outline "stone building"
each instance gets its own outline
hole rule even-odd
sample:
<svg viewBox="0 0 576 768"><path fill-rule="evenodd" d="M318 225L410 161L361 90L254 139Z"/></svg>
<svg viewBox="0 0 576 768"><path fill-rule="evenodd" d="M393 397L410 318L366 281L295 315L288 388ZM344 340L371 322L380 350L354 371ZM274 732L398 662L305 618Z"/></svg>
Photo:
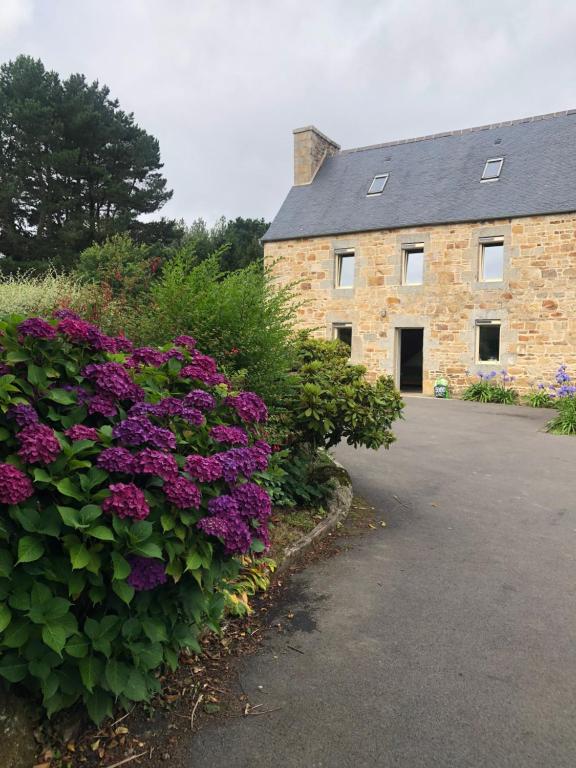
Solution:
<svg viewBox="0 0 576 768"><path fill-rule="evenodd" d="M435 378L446 376L456 391L478 372L509 370L519 391L526 391L539 381L549 382L560 363L576 369L576 110L344 151L314 127L294 130L294 184L263 240L267 264L273 264L279 283L297 281L304 301L298 321L321 337L338 337L351 344L351 361L364 363L371 375L392 374L401 389L432 393Z"/></svg>

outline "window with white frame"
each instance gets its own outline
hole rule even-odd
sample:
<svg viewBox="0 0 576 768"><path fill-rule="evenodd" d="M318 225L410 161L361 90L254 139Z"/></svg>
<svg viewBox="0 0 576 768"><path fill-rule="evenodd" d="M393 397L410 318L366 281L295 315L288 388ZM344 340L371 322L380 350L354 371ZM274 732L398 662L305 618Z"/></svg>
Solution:
<svg viewBox="0 0 576 768"><path fill-rule="evenodd" d="M501 172L504 161L503 157L488 159L485 164L481 179L482 182L491 181L497 181L500 177Z"/></svg>
<svg viewBox="0 0 576 768"><path fill-rule="evenodd" d="M382 174L375 175L368 190L367 195L370 196L382 194L383 192L389 177L388 173Z"/></svg>
<svg viewBox="0 0 576 768"><path fill-rule="evenodd" d="M352 288L354 285L355 259L355 252L348 250L346 251L340 251L335 254L336 259L335 268L335 284L337 288Z"/></svg>
<svg viewBox="0 0 576 768"><path fill-rule="evenodd" d="M478 320L476 323L476 362L481 363L497 363L500 359L500 348L501 324L499 320Z"/></svg>
<svg viewBox="0 0 576 768"><path fill-rule="evenodd" d="M333 338L341 341L348 345L351 349L352 343L352 323L333 323Z"/></svg>
<svg viewBox="0 0 576 768"><path fill-rule="evenodd" d="M504 244L502 240L491 240L489 241L480 241L480 248L479 282L501 282L504 278Z"/></svg>
<svg viewBox="0 0 576 768"><path fill-rule="evenodd" d="M424 247L421 245L410 245L403 248L402 279L403 285L420 285L423 283L424 271Z"/></svg>

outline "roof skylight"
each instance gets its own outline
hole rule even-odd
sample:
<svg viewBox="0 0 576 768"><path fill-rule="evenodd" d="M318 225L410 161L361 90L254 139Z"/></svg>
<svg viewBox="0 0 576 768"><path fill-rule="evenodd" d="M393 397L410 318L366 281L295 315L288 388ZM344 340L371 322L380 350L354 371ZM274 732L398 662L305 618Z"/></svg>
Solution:
<svg viewBox="0 0 576 768"><path fill-rule="evenodd" d="M367 194L370 195L378 195L382 193L385 187L389 177L388 173L384 174L375 175L371 184Z"/></svg>
<svg viewBox="0 0 576 768"><path fill-rule="evenodd" d="M504 160L501 156L500 158L493 158L487 160L482 174L481 181L494 181L499 179Z"/></svg>

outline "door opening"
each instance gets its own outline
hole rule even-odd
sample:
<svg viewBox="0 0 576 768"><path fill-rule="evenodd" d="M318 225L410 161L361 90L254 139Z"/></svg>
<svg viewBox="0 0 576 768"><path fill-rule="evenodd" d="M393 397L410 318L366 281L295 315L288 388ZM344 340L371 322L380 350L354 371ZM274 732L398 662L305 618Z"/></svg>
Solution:
<svg viewBox="0 0 576 768"><path fill-rule="evenodd" d="M401 391L410 392L422 392L423 386L423 340L424 328L410 328L408 329L399 329L399 382Z"/></svg>

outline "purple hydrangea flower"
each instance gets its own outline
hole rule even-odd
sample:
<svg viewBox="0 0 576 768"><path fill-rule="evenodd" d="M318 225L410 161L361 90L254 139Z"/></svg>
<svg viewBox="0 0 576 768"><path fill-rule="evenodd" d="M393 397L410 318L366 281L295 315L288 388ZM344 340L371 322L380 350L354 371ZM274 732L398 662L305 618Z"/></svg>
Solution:
<svg viewBox="0 0 576 768"><path fill-rule="evenodd" d="M24 427L36 423L40 420L35 409L30 404L19 404L14 406L9 409L8 414L9 418L14 419L19 427Z"/></svg>
<svg viewBox="0 0 576 768"><path fill-rule="evenodd" d="M154 426L147 417L129 417L115 426L113 430L113 436L125 445L132 446L136 446L143 445L147 443L162 450L174 450L176 447L176 439L174 434L170 430Z"/></svg>
<svg viewBox="0 0 576 768"><path fill-rule="evenodd" d="M60 445L53 430L49 427L41 424L35 423L24 427L17 435L20 445L20 449L17 454L27 463L35 463L48 464L55 460L60 453Z"/></svg>
<svg viewBox="0 0 576 768"><path fill-rule="evenodd" d="M196 485L186 478L181 476L164 483L164 491L168 500L180 509L189 509L191 508L198 509L201 501L201 495L200 491Z"/></svg>
<svg viewBox="0 0 576 768"><path fill-rule="evenodd" d="M203 483L214 482L222 477L222 466L216 457L207 457L197 454L188 456L185 466L185 470L195 479Z"/></svg>
<svg viewBox="0 0 576 768"><path fill-rule="evenodd" d="M154 427L148 438L148 442L155 447L161 450L167 451L176 449L176 438L173 432L168 429L158 427Z"/></svg>
<svg viewBox="0 0 576 768"><path fill-rule="evenodd" d="M4 363L0 363L0 376L2 376L7 375L11 373L11 368L10 370L9 366Z"/></svg>
<svg viewBox="0 0 576 768"><path fill-rule="evenodd" d="M31 480L22 471L10 464L4 463L0 463L0 503L5 504L18 504L26 500L32 496L34 491Z"/></svg>
<svg viewBox="0 0 576 768"><path fill-rule="evenodd" d="M236 502L241 516L246 519L256 518L261 524L266 522L270 516L272 511L271 502L269 495L263 488L253 483L247 482L234 488L231 495Z"/></svg>
<svg viewBox="0 0 576 768"><path fill-rule="evenodd" d="M142 401L136 403L129 409L128 413L129 417L146 417L150 415L156 415L156 405Z"/></svg>
<svg viewBox="0 0 576 768"><path fill-rule="evenodd" d="M155 414L160 417L179 417L194 425L200 425L204 423L204 416L200 411L193 407L184 400L176 397L166 397L155 406Z"/></svg>
<svg viewBox="0 0 576 768"><path fill-rule="evenodd" d="M96 350L107 350L112 340L104 334L94 325L82 319L73 313L70 313L61 319L58 325L58 331L68 338L71 342L85 344Z"/></svg>
<svg viewBox="0 0 576 768"><path fill-rule="evenodd" d="M109 488L111 495L104 500L102 504L103 511L108 514L113 514L120 518L129 518L140 520L148 517L150 510L142 490L132 483L123 483L110 484Z"/></svg>
<svg viewBox="0 0 576 768"><path fill-rule="evenodd" d="M181 335L172 340L175 345L183 347L187 349L191 352L195 349L197 343L195 339L190 336L186 335Z"/></svg>
<svg viewBox="0 0 576 768"><path fill-rule="evenodd" d="M56 329L42 318L34 317L35 318L30 318L18 324L17 328L21 336L47 340L53 340L56 336Z"/></svg>
<svg viewBox="0 0 576 768"><path fill-rule="evenodd" d="M88 440L97 441L99 437L97 430L88 426L80 425L73 425L63 433L72 440L75 441Z"/></svg>
<svg viewBox="0 0 576 768"><path fill-rule="evenodd" d="M124 365L129 368L138 368L142 366L159 367L167 360L164 354L158 350L148 347L136 348L126 361Z"/></svg>
<svg viewBox="0 0 576 768"><path fill-rule="evenodd" d="M123 400L139 401L144 399L144 393L142 389L133 382L125 368L118 363L110 362L89 364L82 373L86 378L92 379L100 393L108 397L116 398Z"/></svg>
<svg viewBox="0 0 576 768"><path fill-rule="evenodd" d="M215 516L203 518L197 523L197 527L208 535L218 537L223 543L227 554L244 554L250 550L252 539L250 530L244 521L236 516L230 517Z"/></svg>
<svg viewBox="0 0 576 768"><path fill-rule="evenodd" d="M152 589L167 582L167 577L164 564L160 561L135 555L130 555L126 558L132 570L126 580L136 591L144 591Z"/></svg>
<svg viewBox="0 0 576 768"><path fill-rule="evenodd" d="M161 451L145 448L132 457L132 472L139 474L147 474L160 477L165 480L173 480L178 477L178 466L174 457Z"/></svg>
<svg viewBox="0 0 576 768"><path fill-rule="evenodd" d="M120 447L110 447L102 451L99 455L97 461L98 466L110 472L114 472L132 474L134 470L133 467L133 455L127 449Z"/></svg>
<svg viewBox="0 0 576 768"><path fill-rule="evenodd" d="M238 517L240 513L237 501L233 496L226 494L211 499L208 503L208 511L210 515L225 517Z"/></svg>
<svg viewBox="0 0 576 768"><path fill-rule="evenodd" d="M88 413L91 415L98 414L110 419L117 414L117 408L113 400L109 397L104 395L97 394L87 399Z"/></svg>
<svg viewBox="0 0 576 768"><path fill-rule="evenodd" d="M227 383L226 377L219 373L218 374L216 361L212 358L202 354L194 350L192 354L192 362L188 365L183 367L179 375L184 378L190 378L198 380L210 385L215 385L221 383Z"/></svg>
<svg viewBox="0 0 576 768"><path fill-rule="evenodd" d="M195 389L188 393L185 397L185 401L191 406L203 411L209 411L216 407L216 399L209 393L199 389Z"/></svg>
<svg viewBox="0 0 576 768"><path fill-rule="evenodd" d="M226 403L230 404L234 409L240 418L246 423L265 422L268 417L268 411L264 402L259 396L252 392L242 392L237 395L231 396L226 399Z"/></svg>
<svg viewBox="0 0 576 768"><path fill-rule="evenodd" d="M228 427L223 424L219 424L210 430L210 437L218 443L227 443L230 445L248 445L248 436L242 427Z"/></svg>
<svg viewBox="0 0 576 768"><path fill-rule="evenodd" d="M233 448L227 451L215 455L219 462L222 468L222 475L225 480L230 483L236 482L241 473L246 478L250 478L255 471L262 471L266 469L268 465L268 454L259 446L254 445L250 447Z"/></svg>

